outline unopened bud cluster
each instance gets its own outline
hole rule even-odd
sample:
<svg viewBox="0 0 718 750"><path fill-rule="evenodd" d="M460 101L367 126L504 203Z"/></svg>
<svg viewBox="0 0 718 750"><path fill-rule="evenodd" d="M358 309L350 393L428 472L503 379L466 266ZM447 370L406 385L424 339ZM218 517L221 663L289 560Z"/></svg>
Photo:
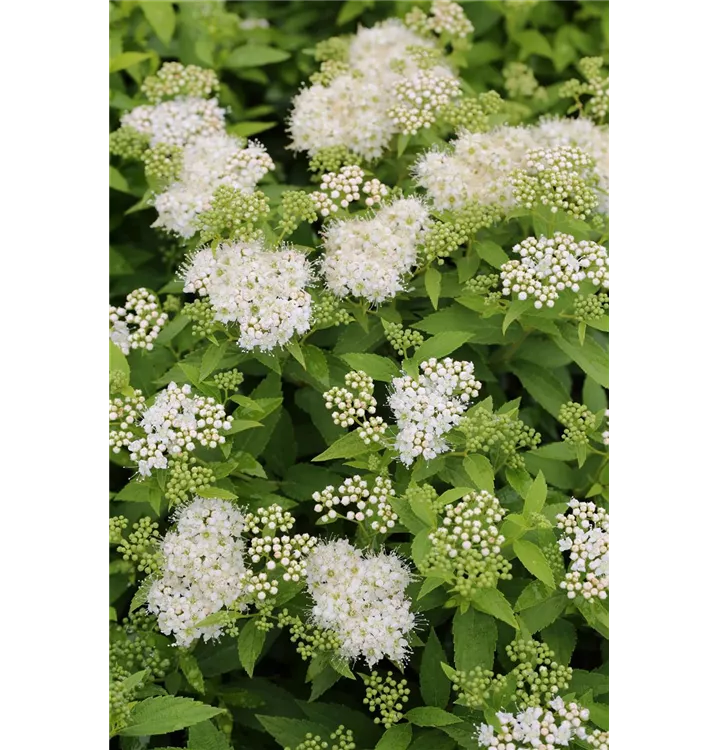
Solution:
<svg viewBox="0 0 718 750"><path fill-rule="evenodd" d="M213 380L217 386L229 392L233 392L237 390L239 385L243 384L244 378L244 374L236 369L233 369L222 372L216 373Z"/></svg>
<svg viewBox="0 0 718 750"><path fill-rule="evenodd" d="M434 0L431 5L429 15L425 14L420 8L415 7L405 16L404 21L407 27L420 34L434 33L441 36L445 35L451 38L463 38L473 34L474 26L468 18L460 4L451 0Z"/></svg>
<svg viewBox="0 0 718 750"><path fill-rule="evenodd" d="M135 389L131 395L117 396L109 400L109 416L110 428L109 437L110 447L113 453L118 454L123 447L128 447L138 434L137 427L139 423L141 414L145 408L145 399L140 390Z"/></svg>
<svg viewBox="0 0 718 750"><path fill-rule="evenodd" d="M396 102L388 111L388 115L399 132L405 135L416 135L421 129L430 127L436 120L441 110L451 103L460 93L460 83L452 74L442 75L441 73L419 70L414 76L400 80L395 86L393 92Z"/></svg>
<svg viewBox="0 0 718 750"><path fill-rule="evenodd" d="M148 134L140 132L134 128L128 126L124 126L109 134L109 150L111 155L118 156L127 160L140 160L145 150L149 147L150 139Z"/></svg>
<svg viewBox="0 0 718 750"><path fill-rule="evenodd" d="M569 551L569 570L560 585L567 593L569 600L581 596L588 601L607 598L609 586L609 514L591 501L582 501L572 498L566 515L557 515L557 526L563 533L558 542L559 550Z"/></svg>
<svg viewBox="0 0 718 750"><path fill-rule="evenodd" d="M534 299L534 305L538 310L545 305L552 308L563 290L579 293L582 281L588 280L595 286L609 287L609 260L606 248L591 241L576 241L572 235L557 232L551 237L529 237L513 247L513 251L521 256L521 260L512 260L502 265L501 274L504 296L515 294L519 300Z"/></svg>
<svg viewBox="0 0 718 750"><path fill-rule="evenodd" d="M123 307L109 306L110 338L126 356L133 349L139 349L152 350L155 341L168 319L167 314L162 312L158 297L146 288L139 288L129 293Z"/></svg>
<svg viewBox="0 0 718 750"><path fill-rule="evenodd" d="M560 97L573 98L577 105L568 111L579 109L584 110L586 115L595 121L601 123L607 119L609 112L609 78L602 71L604 61L602 57L593 57L580 60L577 67L586 80L582 82L577 79L572 79L564 83L559 89L558 93ZM584 109L580 97L586 95L591 97Z"/></svg>
<svg viewBox="0 0 718 750"><path fill-rule="evenodd" d="M389 188L377 179L366 180L364 170L356 165L343 166L338 172L329 172L322 175L319 190L310 194L315 210L323 217L328 217L339 210L348 208L349 204L360 200L363 192L365 199L365 204L370 207L378 204L389 195Z"/></svg>
<svg viewBox="0 0 718 750"><path fill-rule="evenodd" d="M490 670L477 667L467 671L457 670L451 676L452 688L457 694L457 703L472 708L481 708L490 703L493 694L501 693L506 685L506 675L496 675Z"/></svg>
<svg viewBox="0 0 718 750"><path fill-rule="evenodd" d="M203 299L199 299L187 304L183 308L183 313L192 323L192 332L197 336L204 338L213 332L219 326L215 319L215 312L209 300Z"/></svg>
<svg viewBox="0 0 718 750"><path fill-rule="evenodd" d="M343 307L341 300L332 294L328 294L322 293L312 306L312 325L317 328L322 328L340 325L347 325L352 322L352 317L348 310Z"/></svg>
<svg viewBox="0 0 718 750"><path fill-rule="evenodd" d="M159 525L148 517L142 517L132 525L132 530L129 534L127 540L123 539L118 546L117 550L124 560L130 561L139 572L148 575L156 573L161 568L162 558L158 548L159 540Z"/></svg>
<svg viewBox="0 0 718 750"><path fill-rule="evenodd" d="M579 295L574 302L574 314L579 321L588 321L600 318L609 312L609 295L602 293L589 295Z"/></svg>
<svg viewBox="0 0 718 750"><path fill-rule="evenodd" d="M517 417L510 414L493 413L482 406L475 410L462 422L461 429L466 436L466 447L469 452L482 452L490 455L494 461L500 462L511 468L520 468L524 466L524 458L517 452L521 449L532 449L538 447L542 436Z"/></svg>
<svg viewBox="0 0 718 750"><path fill-rule="evenodd" d="M211 486L216 478L211 468L198 463L197 458L184 453L169 460L168 465L168 474L165 489L165 493L171 507L187 500L202 490Z"/></svg>
<svg viewBox="0 0 718 750"><path fill-rule="evenodd" d="M553 213L560 209L579 219L584 219L595 210L599 203L595 189L596 183L595 162L583 150L570 146L560 146L555 148L541 148L528 151L526 155L526 168L514 171L510 178L514 198L517 204L528 209L544 206L549 207Z"/></svg>
<svg viewBox="0 0 718 750"><path fill-rule="evenodd" d="M219 80L216 73L211 69L207 69L192 65L185 66L177 62L165 62L155 75L147 77L142 84L142 91L151 102L156 103L166 99L173 99L180 96L207 98L219 90Z"/></svg>
<svg viewBox="0 0 718 750"><path fill-rule="evenodd" d="M379 441L387 426L381 417L374 416L377 403L373 395L374 384L372 379L362 371L352 371L345 376L345 388L334 387L323 394L326 408L332 410L332 419L334 423L342 427L351 427L356 424L359 428L359 434L366 445Z"/></svg>
<svg viewBox="0 0 718 750"><path fill-rule="evenodd" d="M405 329L400 323L388 323L384 325L387 339L394 350L402 357L406 357L410 348L415 348L422 344L424 340L423 336L419 331L408 328Z"/></svg>
<svg viewBox="0 0 718 750"><path fill-rule="evenodd" d="M589 433L593 431L596 427L596 415L591 412L588 407L582 404L574 402L568 402L560 407L558 415L558 420L567 427L562 436L563 440L573 445L587 445L589 441Z"/></svg>
<svg viewBox="0 0 718 750"><path fill-rule="evenodd" d="M379 714L374 718L374 723L383 724L386 729L399 722L403 717L403 711L410 692L407 680L402 678L398 680L393 677L393 672L389 671L385 677L373 670L369 675L360 675L366 686L365 690L366 694L363 702L368 708L370 712Z"/></svg>
<svg viewBox="0 0 718 750"><path fill-rule="evenodd" d="M265 194L260 191L249 192L230 185L221 185L213 192L210 208L197 216L196 222L200 232L200 243L218 239L244 240L248 241L257 237L259 232L257 225L268 217L270 211L269 202Z"/></svg>
<svg viewBox="0 0 718 750"><path fill-rule="evenodd" d="M535 95L539 88L539 84L535 77L533 70L527 64L517 61L513 61L508 63L503 69L502 73L504 80L504 85L510 99L529 98Z"/></svg>
<svg viewBox="0 0 718 750"><path fill-rule="evenodd" d="M445 507L437 530L429 534L431 549L424 561L425 568L445 571L454 577L457 591L467 598L475 588L494 588L500 580L511 579L511 564L501 555L501 547L505 540L498 527L506 512L497 498L483 490L465 495L459 503Z"/></svg>
<svg viewBox="0 0 718 750"><path fill-rule="evenodd" d="M306 734L304 740L293 748L287 747L283 750L356 750L357 746L354 741L353 731L340 724L336 731L330 734L331 745L322 739L321 735Z"/></svg>
<svg viewBox="0 0 718 750"><path fill-rule="evenodd" d="M144 151L141 157L147 177L162 182L171 182L178 179L182 168L182 157L183 149L178 145L163 143L159 143L154 146Z"/></svg>
<svg viewBox="0 0 718 750"><path fill-rule="evenodd" d="M391 499L396 494L388 477L377 476L371 488L367 481L356 475L344 481L336 490L331 484L320 492L316 492L311 496L315 503L314 512L323 513L319 520L320 523L330 523L342 517L360 523L366 521L373 531L384 534L394 527L398 517L391 507ZM338 505L344 516L337 512Z"/></svg>
<svg viewBox="0 0 718 750"><path fill-rule="evenodd" d="M279 230L284 234L288 235L295 231L303 222L313 223L318 219L314 200L311 194L300 191L292 190L283 192L281 199L281 217L278 224Z"/></svg>
<svg viewBox="0 0 718 750"><path fill-rule="evenodd" d="M568 688L572 675L572 668L557 663L554 659L555 655L546 644L530 639L517 638L506 646L507 656L518 665L511 672L516 681L515 702L520 709L539 706L555 697L559 692Z"/></svg>

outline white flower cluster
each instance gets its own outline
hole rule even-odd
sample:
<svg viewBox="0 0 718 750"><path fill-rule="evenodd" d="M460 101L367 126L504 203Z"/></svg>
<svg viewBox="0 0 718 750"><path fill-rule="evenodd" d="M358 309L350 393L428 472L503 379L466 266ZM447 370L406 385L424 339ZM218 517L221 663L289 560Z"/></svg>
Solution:
<svg viewBox="0 0 718 750"><path fill-rule="evenodd" d="M606 248L591 241L576 241L572 235L557 232L550 238L542 236L538 238L530 237L513 247L513 251L521 256L521 260L511 260L501 266L502 292L507 296L515 293L520 301L534 297L534 306L539 309L544 306L553 307L561 291L568 290L579 293L581 281L588 280L595 286L609 287L609 258Z"/></svg>
<svg viewBox="0 0 718 750"><path fill-rule="evenodd" d="M274 168L274 163L262 143L251 141L244 147L242 140L222 132L198 138L185 148L182 155L182 167L179 179L154 198L154 205L158 213L158 218L152 226L161 227L186 239L191 237L197 230L197 218L199 214L210 209L214 192L219 186L224 185L250 193L266 173Z"/></svg>
<svg viewBox="0 0 718 750"><path fill-rule="evenodd" d="M430 12L428 16L418 7L413 8L405 17L405 22L408 27L420 33L435 33L439 35L462 38L467 36L473 32L474 28L460 4L451 0L434 0L431 5Z"/></svg>
<svg viewBox="0 0 718 750"><path fill-rule="evenodd" d="M208 296L215 313L215 319L224 323L237 323L239 327L238 347L248 351L256 348L267 351L287 343L295 333L303 333L309 330L311 321L311 297L306 288L313 280L311 265L304 254L290 247L268 251L260 239L251 242L221 243L215 250L205 248L198 251L183 270L185 292Z"/></svg>
<svg viewBox="0 0 718 750"><path fill-rule="evenodd" d="M415 198L398 199L383 207L371 218L355 218L333 223L324 230L325 254L322 261L322 268L329 290L338 297L353 295L377 304L391 298L404 289L404 276L416 265L418 248L430 221L429 212L422 202Z"/></svg>
<svg viewBox="0 0 718 750"><path fill-rule="evenodd" d="M565 515L557 515L557 527L564 532L558 543L560 550L570 552L570 564L565 579L560 585L567 593L568 598L572 599L579 595L589 601L595 598L607 599L609 584L609 516L607 512L590 501L582 501L572 498L569 504L570 511Z"/></svg>
<svg viewBox="0 0 718 750"><path fill-rule="evenodd" d="M585 153L592 161L592 173L598 181L599 211L608 212L608 131L585 119L545 119L535 126L527 127L502 126L485 133L462 132L445 150L432 149L426 152L414 165L414 174L417 184L425 188L438 209L461 209L468 204L497 205L508 211L516 205L511 178L513 171L527 168L527 155L531 150L576 147Z"/></svg>
<svg viewBox="0 0 718 750"><path fill-rule="evenodd" d="M172 381L164 390L158 393L153 404L144 410L139 424L147 435L134 440L127 446L132 460L138 462L138 471L143 476L149 476L153 469L167 469L167 458L193 451L197 444L214 448L225 442L225 437L219 433L230 429L233 417L226 415L223 405L216 402L213 398L204 396L193 396L190 385L179 386Z"/></svg>
<svg viewBox="0 0 718 750"><path fill-rule="evenodd" d="M135 440L136 435L131 429L139 423L140 415L145 407L145 399L140 390L135 389L132 395L119 396L109 400L109 423L120 423L115 427L109 430L109 444L113 453L119 454L122 447L127 447Z"/></svg>
<svg viewBox="0 0 718 750"><path fill-rule="evenodd" d="M178 513L176 530L165 535L161 548L164 559L162 577L152 583L147 598L149 612L158 615L159 630L166 635L174 634L178 646L187 647L200 636L207 640L218 637L222 631L221 625L197 626L200 622L223 607L233 603L245 593L246 570L243 555L245 546L241 535L244 527L244 515L230 502L218 499L197 498Z"/></svg>
<svg viewBox="0 0 718 750"><path fill-rule="evenodd" d="M405 135L414 135L424 128L428 128L436 121L438 113L460 94L460 83L449 69L436 69L432 71L419 71L410 78L403 79L395 84L393 92L396 102L390 109L388 113L398 131Z"/></svg>
<svg viewBox="0 0 718 750"><path fill-rule="evenodd" d="M378 475L371 489L368 482L357 475L347 479L335 490L334 486L330 485L320 492L316 492L311 496L315 503L314 512L323 513L319 520L320 523L330 523L342 517L361 523L366 520L372 530L383 534L395 526L398 515L392 510L391 499L396 495L390 479ZM353 509L344 511L345 515L341 516L336 510L337 506Z"/></svg>
<svg viewBox="0 0 718 750"><path fill-rule="evenodd" d="M289 125L293 148L315 154L324 147L343 146L367 160L378 158L398 131L397 125L388 112L395 103L395 86L403 81L410 81L422 71L411 53L411 48L437 49L435 42L413 32L397 19L389 19L370 28L360 28L348 47L348 71L337 75L327 86L317 83L301 90L294 100ZM456 80L454 74L443 64L429 71Z"/></svg>
<svg viewBox="0 0 718 750"><path fill-rule="evenodd" d="M378 205L389 193L389 188L377 179L365 180L365 171L356 165L350 165L341 168L338 173L330 172L323 175L321 179L320 189L311 193L316 209L322 217L327 217L336 212L341 208L347 208L350 203L359 201L363 192L366 197L365 202L367 206Z"/></svg>
<svg viewBox="0 0 718 750"><path fill-rule="evenodd" d="M454 360L448 357L440 361L433 358L420 364L421 373L416 381L409 375L393 379L394 390L390 396L388 403L395 416L399 430L396 441L400 459L404 464L409 465L420 455L429 460L448 450L448 444L443 436L460 422L461 416L468 408L470 399L478 396L481 385L473 376L474 363Z"/></svg>
<svg viewBox="0 0 718 750"><path fill-rule="evenodd" d="M374 416L377 403L373 395L374 384L372 379L362 371L348 372L345 378L346 388L333 387L323 394L326 408L333 411L331 415L334 424L343 427L351 427L356 423L359 427L359 434L366 445L379 441L380 437L385 431L387 426L381 417Z"/></svg>
<svg viewBox="0 0 718 750"><path fill-rule="evenodd" d="M363 657L371 669L384 656L395 662L405 661L409 648L406 636L414 626L415 618L410 609L411 601L404 593L411 580L409 569L396 555L384 553L365 553L355 548L346 540L320 543L308 556L306 570L308 590L314 600L312 619L315 626L335 632L341 641L340 654L351 661Z"/></svg>
<svg viewBox="0 0 718 750"><path fill-rule="evenodd" d="M219 105L217 99L209 99L194 96L178 98L150 105L140 105L121 117L121 126L132 128L150 139L149 143L152 148L161 143L183 147L200 137L220 134L224 129L224 111Z"/></svg>
<svg viewBox="0 0 718 750"><path fill-rule="evenodd" d="M496 714L501 726L501 730L495 733L494 727L484 724L477 728L476 738L480 747L502 750L556 750L561 747L568 747L574 738L586 741L587 735L585 725L589 718L589 711L573 702L567 704L558 696L549 703L550 710L539 707L531 707L516 714L500 712Z"/></svg>
<svg viewBox="0 0 718 750"><path fill-rule="evenodd" d="M145 288L140 288L128 293L124 307L109 306L109 320L110 324L109 337L120 349L126 356L132 349L141 349L152 350L154 341L168 320L167 314L162 312L159 299L155 294Z"/></svg>

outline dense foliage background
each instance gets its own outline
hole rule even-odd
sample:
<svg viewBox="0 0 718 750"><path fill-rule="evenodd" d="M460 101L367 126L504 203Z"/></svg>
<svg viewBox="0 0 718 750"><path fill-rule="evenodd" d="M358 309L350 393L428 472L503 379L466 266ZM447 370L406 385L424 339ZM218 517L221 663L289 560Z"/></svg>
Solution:
<svg viewBox="0 0 718 750"><path fill-rule="evenodd" d="M359 368L375 379L379 414L392 421L385 404L386 385L406 365L387 339L385 323L398 322L420 331L426 340L412 359L414 367L431 355L472 361L490 411L511 415L542 434L541 446L525 451L522 467L489 450L455 454L390 469L399 496L412 484L430 483L440 494L455 487L492 490L516 520L505 536L544 548L546 527L528 516L541 512L549 530L572 496L608 505L607 448L600 444L608 388L607 317L580 322L569 309L539 310L513 305L486 314L484 299L467 294L465 283L478 273L495 273L512 245L549 227L606 245L608 221L598 224L531 211L478 234L445 261L417 277L411 290L376 313L356 307L351 324L316 330L303 345L272 354L248 354L194 335L188 319L176 308L152 352L133 351L126 359L113 352L110 370L127 372L130 385L150 397L173 380L212 396L220 396L214 374L236 367L243 373L235 417L260 423L256 428L233 432L224 462L215 460L215 488L252 510L274 502L292 511L300 532L317 533L312 493L376 467L362 451L330 450L346 431L333 423L321 395L331 387L343 385L346 372ZM185 696L218 710L148 729L120 732L111 743L124 749L184 747L200 749L296 747L307 732L328 737L341 724L352 729L357 748L437 750L477 746L472 729L486 716L455 701L442 662L458 668L478 664L501 673L512 669L505 647L519 634L549 644L557 662L574 668L568 693L582 698L598 728L607 729L608 614L603 604L578 605L545 581L531 562L511 551L514 579L500 582L501 603L465 608L441 584L419 596L424 580L419 577L409 589L421 618L403 674L410 692L406 711L431 705L443 713L417 718L387 738L364 703L365 683L355 675L371 671L359 665L344 677L330 664L302 661L286 630L240 632L182 653L160 632L143 635L142 586L147 570L135 553L171 526L172 514L165 489L155 478L140 483L129 460L113 454L110 472L110 515L159 525L123 552L113 545L110 566L110 638L117 658L146 673L133 701L164 695ZM277 166L261 186L275 211L285 190L314 185L306 156L289 150L285 124L293 96L318 66L313 53L318 42L389 17L403 17L416 2L330 2L152 3L110 2L110 131L117 129L121 115L143 101L139 85L169 59L214 69L221 79L219 103L229 109L229 133L261 139ZM474 94L496 90L506 102L500 117L511 124L536 122L542 114L570 115L573 102L560 95L562 83L582 76L576 66L582 58L601 56L608 62L608 2L462 2L474 28L472 45L463 54L461 76ZM142 286L161 296L183 294L176 276L188 248L150 227L156 216L142 164L112 157L110 172L110 303L121 306L128 293ZM410 165L429 143L417 138L401 144L373 170L386 185L407 185ZM416 561L415 539L437 522L433 512L424 517L408 501L389 545ZM588 449L563 440L562 406L571 402L583 404L597 417ZM506 67L516 61L529 66L542 92L526 94L507 86ZM320 245L319 225L305 223L290 240L313 249ZM266 18L269 26L248 28L240 20ZM344 526L328 528L330 536L342 536ZM299 596L293 604L297 612L308 603ZM128 710L117 693L115 709Z"/></svg>

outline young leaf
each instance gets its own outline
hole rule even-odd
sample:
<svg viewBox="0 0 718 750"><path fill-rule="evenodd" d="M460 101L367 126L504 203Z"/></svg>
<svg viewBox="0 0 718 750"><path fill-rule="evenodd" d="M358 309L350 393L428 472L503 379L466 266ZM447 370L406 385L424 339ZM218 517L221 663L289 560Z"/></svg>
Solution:
<svg viewBox="0 0 718 750"><path fill-rule="evenodd" d="M538 475L530 487L525 499L523 514L527 518L531 513L539 513L544 506L547 494L547 487L543 472L539 471Z"/></svg>
<svg viewBox="0 0 718 750"><path fill-rule="evenodd" d="M180 669L186 678L189 684L200 694L204 694L205 690L203 676L197 661L195 657L188 652L180 652L179 661Z"/></svg>
<svg viewBox="0 0 718 750"><path fill-rule="evenodd" d="M412 359L417 365L433 357L440 358L447 356L451 354L472 338L473 334L469 332L461 331L447 331L439 335L433 336L422 343L416 350Z"/></svg>
<svg viewBox="0 0 718 750"><path fill-rule="evenodd" d="M239 635L237 642L239 658L242 665L251 678L253 674L253 670L261 652L266 636L266 632L258 628L254 619L246 623Z"/></svg>
<svg viewBox="0 0 718 750"><path fill-rule="evenodd" d="M175 13L171 2L141 2L140 6L148 22L165 46L170 45L175 28Z"/></svg>
<svg viewBox="0 0 718 750"><path fill-rule="evenodd" d="M529 541L520 539L513 542L513 547L514 551L521 562L527 569L531 573L551 589L555 589L556 587L552 570L544 554L538 546Z"/></svg>
<svg viewBox="0 0 718 750"><path fill-rule="evenodd" d="M324 461L341 458L353 458L362 455L370 450L370 447L366 445L356 430L344 435L326 450L318 456L312 459L312 461Z"/></svg>
<svg viewBox="0 0 718 750"><path fill-rule="evenodd" d="M160 696L145 699L136 704L132 709L127 725L118 733L124 736L145 736L165 734L199 723L222 713L224 709L214 707L189 698L170 696Z"/></svg>
<svg viewBox="0 0 718 750"><path fill-rule="evenodd" d="M234 49L225 62L225 67L235 69L262 66L279 62L286 60L292 55L287 51L262 45L250 44Z"/></svg>
<svg viewBox="0 0 718 750"><path fill-rule="evenodd" d="M493 468L489 460L486 456L479 454L473 454L464 458L463 467L469 477L473 482L477 489L493 492L494 488L494 475Z"/></svg>
<svg viewBox="0 0 718 750"><path fill-rule="evenodd" d="M441 291L442 273L432 266L427 269L425 275L425 287L430 300L434 309L437 309Z"/></svg>
<svg viewBox="0 0 718 750"><path fill-rule="evenodd" d="M492 616L518 629L518 624L512 610L510 603L498 589L490 589L478 589L472 595L472 603L475 608Z"/></svg>
<svg viewBox="0 0 718 750"><path fill-rule="evenodd" d="M447 705L451 691L451 684L441 668L441 663L446 661L446 656L433 628L430 631L422 656L420 671L420 689L422 698L427 705L443 708Z"/></svg>
<svg viewBox="0 0 718 750"><path fill-rule="evenodd" d="M405 716L408 721L417 726L424 727L440 727L462 722L462 719L439 708L431 707L417 707L409 711Z"/></svg>

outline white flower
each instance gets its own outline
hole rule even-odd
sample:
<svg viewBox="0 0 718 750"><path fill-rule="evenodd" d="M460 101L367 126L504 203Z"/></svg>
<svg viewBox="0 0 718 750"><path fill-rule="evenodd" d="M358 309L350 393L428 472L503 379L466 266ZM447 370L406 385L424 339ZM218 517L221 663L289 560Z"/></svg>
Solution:
<svg viewBox="0 0 718 750"><path fill-rule="evenodd" d="M162 577L151 584L147 599L149 612L157 615L159 630L167 635L174 634L178 646L187 647L200 636L207 640L218 637L222 631L222 625L198 627L198 623L244 595L246 572L243 554L245 545L241 536L244 526L244 515L230 502L218 499L196 498L178 513L176 530L167 534L160 547L164 557Z"/></svg>
<svg viewBox="0 0 718 750"><path fill-rule="evenodd" d="M266 173L274 168L274 164L263 145L257 142L251 142L245 147L239 139L225 133L219 133L198 138L184 149L182 157L182 167L179 179L154 198L154 205L158 213L158 218L152 226L161 227L186 239L190 238L197 230L196 219L199 214L210 209L214 191L221 185L226 185L242 191L251 192Z"/></svg>
<svg viewBox="0 0 718 750"><path fill-rule="evenodd" d="M207 99L199 97L181 97L151 105L140 105L121 117L121 126L129 127L150 138L150 146L153 147L161 143L183 147L202 136L220 134L224 128L224 111L219 105L217 99Z"/></svg>
<svg viewBox="0 0 718 750"><path fill-rule="evenodd" d="M468 408L470 399L477 397L481 385L473 376L473 363L457 361L447 358L440 361L433 358L420 364L421 373L416 381L409 374L392 380L394 390L388 401L396 419L399 430L396 440L396 446L401 461L409 466L419 455L428 460L448 450L448 444L443 436L460 422L461 416Z"/></svg>
<svg viewBox="0 0 718 750"><path fill-rule="evenodd" d="M324 231L325 254L321 264L328 288L338 297L353 295L377 304L393 297L404 288L404 276L416 265L418 249L430 220L426 207L416 198L398 199L381 209L371 218L358 218L332 223Z"/></svg>
<svg viewBox="0 0 718 750"><path fill-rule="evenodd" d="M406 636L413 627L415 619L410 610L411 600L406 597L405 590L411 579L409 569L396 555L384 553L363 553L345 540L321 543L311 551L307 559L306 570L308 591L313 598L312 621L318 627L335 631L341 642L341 656L351 660L363 658L370 668L384 657L397 661L405 661L409 648Z"/></svg>
<svg viewBox="0 0 718 750"><path fill-rule="evenodd" d="M215 319L225 323L236 323L240 326L238 344L242 349L267 351L287 343L295 333L303 333L309 330L311 319L311 297L306 290L313 280L311 265L304 254L290 247L277 250L266 250L261 239L256 241L220 244L215 251L206 248L197 252L183 271L186 291L208 296L215 313Z"/></svg>

